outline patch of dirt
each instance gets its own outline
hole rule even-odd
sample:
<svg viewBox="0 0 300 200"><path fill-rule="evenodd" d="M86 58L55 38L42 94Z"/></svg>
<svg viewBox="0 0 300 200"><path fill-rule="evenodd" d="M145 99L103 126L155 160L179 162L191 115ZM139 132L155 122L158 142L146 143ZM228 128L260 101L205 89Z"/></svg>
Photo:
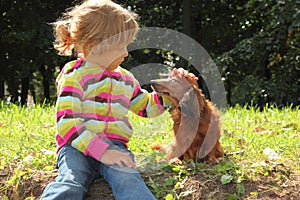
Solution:
<svg viewBox="0 0 300 200"><path fill-rule="evenodd" d="M260 177L259 180L245 180L242 182L242 186L235 183L222 184L220 180L220 176L209 174L203 170L194 172L193 175L188 176L184 182L176 190L176 194L186 194L179 199L188 200L213 199L261 199L266 200L270 199L281 200L300 200L299 192L300 190L300 174L284 178L278 179L277 175L271 174L268 176ZM41 171L35 173L26 180L20 180L18 186L10 187L6 186L6 180L9 174L9 170L1 170L0 173L0 189L1 187L0 200L7 196L9 200L19 200L24 199L27 197L32 197L36 199L39 199L45 186L56 178L56 171L47 172ZM91 186L85 200L93 200L97 199L114 200L112 192L108 184L102 179L97 179ZM179 175L170 169L162 171L149 173L142 173L142 176L147 183L150 177L158 184L163 185L168 177ZM238 194L238 190L244 190L243 194ZM207 169L208 169L212 166L206 165ZM167 189L172 190L173 186Z"/></svg>
<svg viewBox="0 0 300 200"><path fill-rule="evenodd" d="M84 200L98 200L96 199L114 200L114 199L111 188L110 188L108 184L104 179L100 178L100 179L95 180L93 184L90 186L89 191Z"/></svg>
<svg viewBox="0 0 300 200"><path fill-rule="evenodd" d="M205 175L201 174L197 174L188 179L181 190L184 191L189 190L194 192L190 195L181 199L188 200L211 199L260 199L264 200L273 199L299 200L300 198L299 194L300 184L300 174L292 179L287 181L284 186L278 184L274 181L272 177L265 177L258 181L243 181L243 186L246 193L238 195L237 192L239 187L236 183L231 183L223 185L220 181L220 178L210 179L205 178Z"/></svg>
<svg viewBox="0 0 300 200"><path fill-rule="evenodd" d="M12 177L13 173L8 170L9 169L5 169L0 171L0 199L4 199L4 197L6 197L10 200L20 200L25 199L28 197L39 199L36 197L40 197L45 186L50 182L54 180L57 174L56 171L40 171L33 173L32 173L30 177L26 177L26 179L23 177L18 177L13 181L15 181L14 185L7 182L8 181L8 177Z"/></svg>

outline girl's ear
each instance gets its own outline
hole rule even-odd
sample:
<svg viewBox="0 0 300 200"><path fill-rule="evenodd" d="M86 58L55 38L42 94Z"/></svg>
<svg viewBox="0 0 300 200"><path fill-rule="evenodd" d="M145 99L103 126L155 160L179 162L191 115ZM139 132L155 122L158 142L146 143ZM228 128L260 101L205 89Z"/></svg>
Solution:
<svg viewBox="0 0 300 200"><path fill-rule="evenodd" d="M84 53L83 51L85 58L92 52L92 48L97 44L96 41L89 41L91 42L87 43L85 48L84 49Z"/></svg>
<svg viewBox="0 0 300 200"><path fill-rule="evenodd" d="M185 93L183 97L179 103L179 108L184 115L191 117L199 118L200 116L200 103L198 99L198 97L197 90L194 90L194 88L192 88L187 92Z"/></svg>

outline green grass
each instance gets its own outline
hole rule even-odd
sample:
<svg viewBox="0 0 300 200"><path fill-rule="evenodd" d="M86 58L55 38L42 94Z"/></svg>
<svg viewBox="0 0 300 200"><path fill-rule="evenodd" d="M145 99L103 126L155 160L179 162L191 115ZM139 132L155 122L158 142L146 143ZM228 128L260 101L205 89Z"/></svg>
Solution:
<svg viewBox="0 0 300 200"><path fill-rule="evenodd" d="M230 154L237 161L243 161L243 167L258 163L263 160L271 160L273 159L272 155L266 155L263 151L269 149L276 154L281 157L275 160L278 162L291 162L298 165L290 166L299 172L300 170L299 162L300 154L300 113L299 109L283 108L285 109L271 108L267 108L261 112L257 109L253 108L248 109L238 106L232 108L228 108L225 112L221 113L222 119L222 134L221 141L226 153ZM172 123L167 113L154 119L145 119L135 116L131 116L135 133L130 143L131 149L136 153L152 153L149 150L149 144L155 141L166 143L172 140Z"/></svg>
<svg viewBox="0 0 300 200"><path fill-rule="evenodd" d="M237 106L221 113L222 117L222 128L223 134L221 138L222 146L228 156L219 164L210 169L207 178L216 177L225 185L233 182L237 184L236 194L228 194L233 196L244 193L243 182L247 180L256 180L269 175L275 170L280 171L279 179L284 179L292 173L300 173L300 115L299 108L295 109L287 108L279 109L275 107L266 109L261 112L253 108L248 109ZM41 171L50 171L54 169L56 159L55 154L56 147L54 138L55 132L54 110L52 106L36 106L32 108L22 107L15 105L5 105L1 103L0 108L0 160L0 173L2 178L1 183L0 194L6 194L9 189L18 194L18 187L23 180L30 179L34 173ZM179 199L193 191L179 191L180 185L190 176L201 170L208 172L203 163L197 164L192 162L174 166L161 162L163 154L151 151L149 145L156 141L165 144L172 140L172 123L167 112L161 116L151 119L140 118L134 115L130 116L135 132L129 144L130 149L135 153L139 168L143 173L156 174L160 177L161 170L168 170L174 172L173 176L164 177L163 181L150 176L147 182L157 197L168 199ZM9 197L2 196L3 200Z"/></svg>
<svg viewBox="0 0 300 200"><path fill-rule="evenodd" d="M245 109L238 107L234 108L229 108L223 116L223 131L224 133L222 139L226 152L236 152L243 151L243 156L235 156L235 160L243 161L243 167L249 167L257 165L263 161L272 161L281 162L286 164L291 163L296 164L290 166L299 172L300 168L299 164L300 152L300 113L299 109L292 110L291 108L286 108L281 110L276 108L270 109L265 109L262 113L253 108L249 109ZM263 153L267 148L271 149L274 154L274 156Z"/></svg>
<svg viewBox="0 0 300 200"><path fill-rule="evenodd" d="M158 176L156 179L150 177L148 183L152 188L157 197L167 199L181 199L183 195L188 195L189 191L180 191L179 186L185 182L187 178L192 176L200 171L204 172L207 179L213 181L217 180L224 185L232 183L236 185L235 193L231 194L227 194L225 198L232 199L236 199L242 196L246 191L245 181L264 182L269 185L267 178L273 179L276 186L275 190L280 190L283 184L296 174L300 174L300 113L299 108L295 109L287 108L279 109L275 107L265 108L261 113L258 109L252 108L247 108L236 106L221 113L222 119L222 135L221 140L226 155L221 163L211 168L203 165L206 164L185 163L178 168L178 166L157 165L157 161L159 161L163 155L158 155L150 150L149 144L155 141L163 143L167 143L172 140L172 124L168 114L152 119L143 119L133 116L134 125L136 132L130 144L142 161L141 166L142 170L157 170ZM161 177L165 170L173 171L175 175L164 178L165 182L161 181ZM248 195L249 199L253 198L260 193L255 191ZM170 189L170 183L173 183L173 188ZM164 170L158 171L159 167Z"/></svg>
<svg viewBox="0 0 300 200"><path fill-rule="evenodd" d="M14 191L12 193L18 193L19 185L24 181L31 178L33 174L42 170L49 171L54 169L55 155L55 142L53 137L55 132L53 113L53 108L49 106L40 106L38 105L33 108L19 107L21 106L13 105L7 106L2 103L0 107L0 138L1 136L0 145L0 157L1 161L0 166L1 175L6 176L5 179L1 181L0 194L5 194L9 188Z"/></svg>
<svg viewBox="0 0 300 200"><path fill-rule="evenodd" d="M40 105L33 108L20 107L15 105L5 106L2 103L1 110L0 121L1 125L0 129L1 143L1 167L14 166L33 165L31 166L27 166L33 169L39 170L48 165L53 163L52 159L54 158L51 153L45 153L46 150L55 151L55 142L53 137L55 132L53 113L53 108L48 106L41 107Z"/></svg>

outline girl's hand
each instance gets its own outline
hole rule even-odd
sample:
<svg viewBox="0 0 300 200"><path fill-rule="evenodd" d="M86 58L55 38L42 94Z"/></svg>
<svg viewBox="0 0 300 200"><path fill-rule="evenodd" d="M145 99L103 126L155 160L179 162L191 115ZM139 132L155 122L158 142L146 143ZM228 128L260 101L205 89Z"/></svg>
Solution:
<svg viewBox="0 0 300 200"><path fill-rule="evenodd" d="M182 68L178 68L177 70L177 68L173 68L173 69L170 74L170 77L175 76L179 74L185 77L190 77L195 80L198 80L198 76L197 78L193 73L190 73L186 70Z"/></svg>
<svg viewBox="0 0 300 200"><path fill-rule="evenodd" d="M123 152L115 150L111 150L107 149L103 154L100 160L103 164L110 165L115 165L115 164L122 168L125 164L128 167L136 169L136 165L132 158L130 157L130 153Z"/></svg>

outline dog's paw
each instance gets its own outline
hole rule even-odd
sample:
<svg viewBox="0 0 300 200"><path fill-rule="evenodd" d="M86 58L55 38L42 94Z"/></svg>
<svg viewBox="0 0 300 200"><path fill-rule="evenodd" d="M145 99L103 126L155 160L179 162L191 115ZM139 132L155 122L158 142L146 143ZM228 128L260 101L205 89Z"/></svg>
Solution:
<svg viewBox="0 0 300 200"><path fill-rule="evenodd" d="M165 147L157 142L154 143L150 145L150 146L152 150L157 150L162 152L166 152Z"/></svg>
<svg viewBox="0 0 300 200"><path fill-rule="evenodd" d="M222 159L222 157L218 158L214 157L209 157L206 161L207 163L218 164Z"/></svg>
<svg viewBox="0 0 300 200"><path fill-rule="evenodd" d="M182 161L178 158L173 158L169 160L169 164L182 164Z"/></svg>

